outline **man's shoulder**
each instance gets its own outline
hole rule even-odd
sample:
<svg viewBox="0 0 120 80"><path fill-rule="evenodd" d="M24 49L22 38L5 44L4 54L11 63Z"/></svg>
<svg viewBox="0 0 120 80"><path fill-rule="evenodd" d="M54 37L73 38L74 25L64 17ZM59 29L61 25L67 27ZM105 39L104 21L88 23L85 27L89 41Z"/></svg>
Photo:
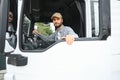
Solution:
<svg viewBox="0 0 120 80"><path fill-rule="evenodd" d="M73 30L70 26L64 26L64 30L70 31Z"/></svg>
<svg viewBox="0 0 120 80"><path fill-rule="evenodd" d="M65 26L62 28L67 29L73 29L69 26Z"/></svg>

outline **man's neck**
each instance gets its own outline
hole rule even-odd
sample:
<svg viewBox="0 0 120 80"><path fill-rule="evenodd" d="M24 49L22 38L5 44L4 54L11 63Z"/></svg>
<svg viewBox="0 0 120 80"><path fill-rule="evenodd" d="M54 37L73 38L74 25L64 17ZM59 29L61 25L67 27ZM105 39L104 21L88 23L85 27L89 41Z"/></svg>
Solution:
<svg viewBox="0 0 120 80"><path fill-rule="evenodd" d="M62 24L59 28L57 28L58 33L59 32L63 26Z"/></svg>

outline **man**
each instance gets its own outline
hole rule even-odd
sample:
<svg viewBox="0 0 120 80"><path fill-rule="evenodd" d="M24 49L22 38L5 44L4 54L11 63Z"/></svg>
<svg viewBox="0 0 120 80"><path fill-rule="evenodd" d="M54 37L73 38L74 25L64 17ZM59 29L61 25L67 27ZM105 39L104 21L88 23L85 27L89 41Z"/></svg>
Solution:
<svg viewBox="0 0 120 80"><path fill-rule="evenodd" d="M45 41L51 41L64 40L66 41L68 45L70 45L74 42L75 38L78 38L78 35L72 30L73 29L67 26L64 26L63 23L63 18L61 14L57 12L53 14L51 18L56 29L56 31L52 34L50 36L46 36L42 34L36 30L33 30L33 34L35 34L39 35L39 37Z"/></svg>

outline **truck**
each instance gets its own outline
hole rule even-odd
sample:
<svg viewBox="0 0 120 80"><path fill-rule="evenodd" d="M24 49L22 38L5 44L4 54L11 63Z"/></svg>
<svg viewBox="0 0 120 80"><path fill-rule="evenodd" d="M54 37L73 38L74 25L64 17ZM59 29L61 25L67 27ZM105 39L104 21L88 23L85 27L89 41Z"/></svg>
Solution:
<svg viewBox="0 0 120 80"><path fill-rule="evenodd" d="M120 36L119 38L120 32L120 26L119 28L120 22L120 9L119 11L120 4L120 0L0 0L0 80L120 80ZM78 34L79 38L76 38L72 45L68 45L64 40L60 40L53 42L46 42L31 32L36 28L43 31L47 35L49 34L49 30L51 26L52 20L51 22L51 17L54 12L60 12L63 16L63 20L64 20L63 24L69 26ZM15 41L14 43L15 47L10 45L8 37L6 39L8 26L9 11L13 12L13 22L12 22L15 32Z"/></svg>

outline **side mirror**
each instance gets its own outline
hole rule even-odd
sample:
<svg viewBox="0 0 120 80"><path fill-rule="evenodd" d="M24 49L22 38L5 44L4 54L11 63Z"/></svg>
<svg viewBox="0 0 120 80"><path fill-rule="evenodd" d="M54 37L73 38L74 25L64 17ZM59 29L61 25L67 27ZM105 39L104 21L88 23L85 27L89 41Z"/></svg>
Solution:
<svg viewBox="0 0 120 80"><path fill-rule="evenodd" d="M27 65L28 61L28 58L19 54L10 54L9 56L8 54L8 59L7 63L15 66L23 66Z"/></svg>

